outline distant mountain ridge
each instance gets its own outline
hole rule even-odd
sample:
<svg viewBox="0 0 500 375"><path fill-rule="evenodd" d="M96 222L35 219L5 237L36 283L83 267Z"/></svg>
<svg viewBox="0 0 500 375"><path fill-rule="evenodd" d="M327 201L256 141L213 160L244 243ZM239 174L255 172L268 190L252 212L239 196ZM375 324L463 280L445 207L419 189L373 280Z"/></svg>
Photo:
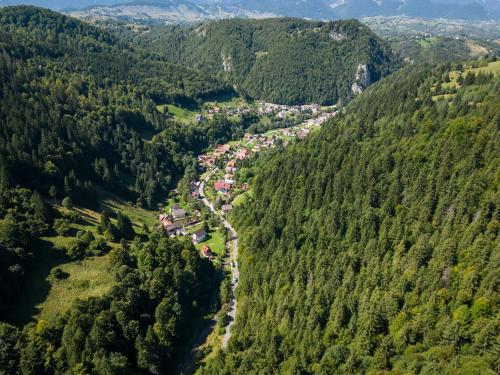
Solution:
<svg viewBox="0 0 500 375"><path fill-rule="evenodd" d="M200 4L184 0L139 0L108 6L100 6L90 7L83 9L70 11L69 14L78 18L89 20L102 20L111 19L121 21L129 21L150 24L174 24L205 21L206 20L236 18L265 18L278 16L278 14L250 10L234 6L216 3L212 4Z"/></svg>
<svg viewBox="0 0 500 375"><path fill-rule="evenodd" d="M468 19L500 19L500 0L303 0L299 1L291 0L146 0L34 0L0 0L0 5L30 4L46 7L57 10L82 10L100 17L113 18L110 6L114 10L120 9L131 10L129 6L148 6L160 8L185 7L188 11L197 13L196 20L239 17L245 16L252 17L262 17L270 14L282 16L319 19L357 18L371 16L395 16L400 15L433 18ZM130 16L135 19L152 19L172 21L157 9L139 10ZM194 16L184 17L182 13L176 16L179 22L191 21Z"/></svg>
<svg viewBox="0 0 500 375"><path fill-rule="evenodd" d="M302 20L295 18L276 18L260 20L248 20L236 19L207 22L201 25L158 27L136 36L135 44L146 45L149 50L162 53L169 61L219 76L233 84L237 91L252 98L285 104L300 104L311 103L332 104L342 101L346 102L372 83L391 72L398 64L390 48L367 27L355 20L332 21L328 22Z"/></svg>

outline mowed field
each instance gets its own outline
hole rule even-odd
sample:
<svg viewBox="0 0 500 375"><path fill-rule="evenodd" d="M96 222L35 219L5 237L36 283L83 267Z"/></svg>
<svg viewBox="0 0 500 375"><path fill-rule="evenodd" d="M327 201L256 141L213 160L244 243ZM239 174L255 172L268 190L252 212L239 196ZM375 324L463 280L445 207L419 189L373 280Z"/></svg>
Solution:
<svg viewBox="0 0 500 375"><path fill-rule="evenodd" d="M443 82L442 85L443 89L454 89L459 88L460 85L457 80L459 76L466 77L468 73L473 73L476 75L480 73L485 73L492 74L497 76L500 75L500 61L493 61L484 66L475 68L469 67L465 67L462 72L456 71L450 71L450 82ZM453 93L445 93L447 94L433 95L432 99L435 101L444 99L446 100L450 100L456 95Z"/></svg>
<svg viewBox="0 0 500 375"><path fill-rule="evenodd" d="M213 252L222 257L226 253L225 242L225 236L216 228L211 228L209 231L207 240L195 245L195 247L199 250L205 245L209 246Z"/></svg>
<svg viewBox="0 0 500 375"><path fill-rule="evenodd" d="M95 237L100 237L96 229L101 217L100 211L106 207L110 208L114 211L120 211L130 218L136 233L144 233L144 223L151 229L157 223L157 213L133 205L104 190L97 190L103 204L97 211L76 206L72 209L80 215L79 222L70 224L71 229L67 235L63 236L55 234L43 237L37 252L37 265L28 274L26 278L26 285L18 303L7 314L8 320L19 325L23 325L31 321L40 319L50 320L67 311L76 299L83 299L102 296L109 292L115 283L113 276L109 269L110 255L90 257L80 260L73 260L66 255L66 250L76 241L75 236L78 231L91 231ZM58 280L49 275L54 268L60 268L64 275L63 279ZM64 214L69 210L59 206L55 206L58 211ZM120 244L108 243L113 248L117 248ZM117 222L112 219L113 224Z"/></svg>
<svg viewBox="0 0 500 375"><path fill-rule="evenodd" d="M67 278L60 280L50 280L51 287L50 291L45 301L38 306L39 312L38 319L49 320L53 318L58 314L66 312L73 302L77 299L86 299L90 297L100 297L108 293L115 283L113 276L109 271L109 254L99 257L93 257L60 265L59 268L65 273Z"/></svg>
<svg viewBox="0 0 500 375"><path fill-rule="evenodd" d="M444 88L454 87L458 87L457 79L461 74L463 78L470 72L475 74L479 74L480 72L485 73L490 73L496 75L500 75L500 61L495 61L487 64L486 66L474 68L470 67L464 69L462 73L455 71L450 72L451 81L447 83L443 83Z"/></svg>

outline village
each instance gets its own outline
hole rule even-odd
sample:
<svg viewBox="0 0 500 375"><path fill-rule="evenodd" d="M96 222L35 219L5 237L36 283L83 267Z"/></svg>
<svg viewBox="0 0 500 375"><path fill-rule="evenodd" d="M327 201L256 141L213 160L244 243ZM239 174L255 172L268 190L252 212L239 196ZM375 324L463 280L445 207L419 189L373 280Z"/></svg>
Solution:
<svg viewBox="0 0 500 375"><path fill-rule="evenodd" d="M311 116L315 116L321 112L321 108L318 104L296 105L292 106L269 103L262 101L253 103L241 102L217 103L208 103L203 107L201 111L195 114L195 118L197 122L201 122L207 119L212 119L217 115L221 114L229 117L253 113L260 117L265 117L279 119L289 118L300 115Z"/></svg>
<svg viewBox="0 0 500 375"><path fill-rule="evenodd" d="M261 134L246 133L242 139L217 146L209 152L198 156L198 166L202 174L199 181L191 181L189 185L189 197L187 202L174 198L170 199L163 213L159 215L160 226L172 237L181 236L189 237L202 256L212 261L223 263L226 256L227 231L221 223L220 218L205 209L200 200L205 197L221 217L227 217L235 205L239 204L247 194L251 194L251 188L247 177L244 173L240 173L241 166L248 160L260 152L266 151L281 145L285 146L297 139L301 140L307 137L313 130L318 128L337 113L334 107L330 107L328 112L323 112L318 105L296 106L286 106L261 102L259 111L275 114L279 117L281 113L296 113L296 111L308 111L315 116L298 125L281 129L274 129ZM205 182L200 190L201 181Z"/></svg>

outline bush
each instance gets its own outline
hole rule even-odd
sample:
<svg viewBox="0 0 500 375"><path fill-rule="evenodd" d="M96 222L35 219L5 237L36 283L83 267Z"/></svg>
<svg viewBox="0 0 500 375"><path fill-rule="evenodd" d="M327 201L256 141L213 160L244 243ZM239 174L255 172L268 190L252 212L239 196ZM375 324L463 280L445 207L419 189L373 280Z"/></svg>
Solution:
<svg viewBox="0 0 500 375"><path fill-rule="evenodd" d="M54 268L50 271L50 278L51 278L55 280L61 280L65 279L69 277L69 274L63 271L58 267Z"/></svg>
<svg viewBox="0 0 500 375"><path fill-rule="evenodd" d="M74 211L71 211L64 214L65 218L66 218L72 223L79 223L81 218L81 217L78 213Z"/></svg>
<svg viewBox="0 0 500 375"><path fill-rule="evenodd" d="M87 255L93 255L92 251L90 250L91 244L95 239L95 238L92 232L87 231L85 232L80 232L77 234L77 238L74 244L69 247L68 251L68 255L73 259L80 259Z"/></svg>
<svg viewBox="0 0 500 375"><path fill-rule="evenodd" d="M66 236L69 232L71 229L69 222L65 219L56 219L54 222L54 223L53 227L57 234L61 236Z"/></svg>
<svg viewBox="0 0 500 375"><path fill-rule="evenodd" d="M73 206L73 204L71 198L67 197L65 197L62 201L62 206L67 209L71 209Z"/></svg>
<svg viewBox="0 0 500 375"><path fill-rule="evenodd" d="M104 238L100 237L93 240L90 244L86 252L86 255L91 256L97 256L105 254L110 251L111 247L108 244Z"/></svg>

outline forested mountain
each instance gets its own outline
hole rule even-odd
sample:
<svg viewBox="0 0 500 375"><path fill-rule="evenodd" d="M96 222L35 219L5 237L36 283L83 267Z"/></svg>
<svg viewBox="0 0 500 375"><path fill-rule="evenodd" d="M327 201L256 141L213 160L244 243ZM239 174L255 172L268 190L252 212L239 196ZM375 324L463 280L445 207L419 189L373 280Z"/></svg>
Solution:
<svg viewBox="0 0 500 375"><path fill-rule="evenodd" d="M287 373L318 374L352 373L497 374L500 369L499 315L500 205L499 181L500 151L500 79L489 74L463 74L458 88L449 82L450 71L463 67L446 65L435 68L423 66L407 68L372 86L350 104L345 112L306 140L279 152L265 164L255 179L252 198L233 212L233 219L241 236L238 313L232 339L226 352L220 352L202 372L209 374Z"/></svg>
<svg viewBox="0 0 500 375"><path fill-rule="evenodd" d="M295 19L227 20L190 26L121 28L115 24L100 28L42 8L19 6L0 9L0 374L169 374L178 372L193 344L220 307L218 326L209 340L215 346L224 332L229 304L236 315L228 346L201 359L199 373L210 374L489 374L500 374L500 237L500 63L483 47L465 42L449 50L450 40L416 39L399 47L418 64L403 67L389 46L358 21L319 22ZM168 200L194 212L179 225L196 233L198 226L221 236L209 239L226 251L226 227L190 196L190 188L201 172L195 156L213 145L243 137L257 110L235 96L236 92L250 97L291 104L304 103L343 104L335 118L302 141L276 139L274 151L261 152L258 157L237 162L235 178L251 183L228 217L239 231L231 243L241 247L232 286L221 255L213 261L203 258L189 238L169 238L157 220L158 212L144 210L162 206L176 185L183 192ZM13 307L39 284L50 289L80 286L44 300L30 299L26 321L13 319ZM320 4L333 10L367 1L314 1L294 2L293 12L303 4ZM473 63L421 64L467 56L466 47L483 58ZM231 118L217 100L225 96L236 100ZM140 210L148 215L148 222L129 218ZM199 112L208 98L212 103L205 119ZM371 7L389 6L394 1L369 1ZM216 1L198 0L205 5L222 6ZM216 207L221 197L210 191ZM197 119L181 121L184 112ZM40 303L52 312L44 317ZM238 310L230 293L236 292ZM181 7L182 0L167 0ZM104 205L104 194L113 201ZM88 270L81 280L74 276Z"/></svg>
<svg viewBox="0 0 500 375"><path fill-rule="evenodd" d="M82 211L82 207L101 208L98 191L113 192L125 200L137 200L137 206L151 206L170 191L187 168L193 166L195 154L211 144L229 140L238 125L222 117L198 126L178 125L167 111L159 111L157 104L190 103L210 95L230 91L225 84L207 75L169 63L158 57L125 45L113 35L61 14L33 7L0 8L0 374L151 374L172 373L184 354L184 346L195 332L197 319L210 312L218 303L216 291L221 277L211 262L201 258L189 240L171 240L164 232L144 227L139 233L127 215L109 207L99 215L94 211ZM82 300L76 290L69 291L64 314L53 311L50 319L37 318L35 323L12 325L14 319L6 319L7 313L42 284L51 286L72 276L53 264L72 263L78 272L89 259L100 265L110 282L110 288ZM84 288L99 284L100 274L94 273L80 282ZM30 300L30 308L43 300Z"/></svg>
<svg viewBox="0 0 500 375"><path fill-rule="evenodd" d="M299 2L291 0L274 0L270 1L260 0L249 0L239 3L242 7L256 11L268 9L272 9L274 13L285 16L304 17L310 17L316 19L355 18L369 16L394 16L398 15L417 16L432 18L485 19L499 16L497 4L465 0L453 0L449 1L441 0L355 0L305 0Z"/></svg>
<svg viewBox="0 0 500 375"><path fill-rule="evenodd" d="M168 63L156 56L127 47L111 34L68 17L38 8L18 7L0 9L0 73L1 77L0 116L0 154L12 185L18 184L38 190L47 197L50 190L55 197L68 196L82 204L92 204L92 184L101 185L141 204L150 206L170 189L190 161L185 157L191 152L199 152L210 144L231 137L232 131L230 122L216 121L199 128L192 128L176 124L168 113L160 113L156 104L173 103L189 103L204 97L229 90L226 85L208 75Z"/></svg>
<svg viewBox="0 0 500 375"><path fill-rule="evenodd" d="M354 96L361 89L385 75L395 68L396 62L388 46L367 28L357 21L316 22L294 19L269 19L265 20L227 20L205 23L200 26L155 28L134 39L135 43L141 43L147 48L161 52L171 61L224 77L234 84L236 90L250 97L285 104L315 103L332 104L340 100L345 102Z"/></svg>
<svg viewBox="0 0 500 375"><path fill-rule="evenodd" d="M135 241L131 248L123 247L112 252L110 272L117 283L111 292L103 297L77 301L69 312L52 321L39 320L36 324L27 325L23 330L0 321L0 369L3 374L117 374L159 374L172 373L180 360L178 356L186 339L193 333L193 321L212 304L211 295L205 292L205 288L217 288L214 268L209 262L201 258L191 243L172 240L155 233L146 242Z"/></svg>

